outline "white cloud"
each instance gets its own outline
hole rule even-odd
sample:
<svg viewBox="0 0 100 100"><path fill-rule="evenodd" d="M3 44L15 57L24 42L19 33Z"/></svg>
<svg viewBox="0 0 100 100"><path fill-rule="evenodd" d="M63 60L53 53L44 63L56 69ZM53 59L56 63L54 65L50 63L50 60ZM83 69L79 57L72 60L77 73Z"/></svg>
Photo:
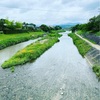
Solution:
<svg viewBox="0 0 100 100"><path fill-rule="evenodd" d="M94 16L98 14L99 2L99 0L79 0L48 0L40 0L42 1L34 0L4 0L0 0L0 18L5 18L7 17L12 20L30 22L37 24L42 24L42 23L50 25L55 24L69 23L69 22L73 23L82 22L86 22L89 18Z"/></svg>

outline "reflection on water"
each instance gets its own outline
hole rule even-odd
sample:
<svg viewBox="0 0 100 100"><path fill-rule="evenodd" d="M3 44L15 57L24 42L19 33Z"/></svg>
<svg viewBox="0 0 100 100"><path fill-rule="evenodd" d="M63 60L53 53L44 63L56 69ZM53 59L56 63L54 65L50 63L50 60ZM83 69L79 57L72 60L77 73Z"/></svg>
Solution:
<svg viewBox="0 0 100 100"><path fill-rule="evenodd" d="M16 72L12 73L8 70L10 69L0 70L0 100L99 100L100 98L100 84L96 78L96 77L89 65L87 64L86 60L82 58L78 52L78 51L75 46L74 46L71 38L67 36L67 32L66 31L60 39L60 42L56 43L52 48L47 51L39 58L34 62L32 63L28 63L25 65L16 67L15 71Z"/></svg>

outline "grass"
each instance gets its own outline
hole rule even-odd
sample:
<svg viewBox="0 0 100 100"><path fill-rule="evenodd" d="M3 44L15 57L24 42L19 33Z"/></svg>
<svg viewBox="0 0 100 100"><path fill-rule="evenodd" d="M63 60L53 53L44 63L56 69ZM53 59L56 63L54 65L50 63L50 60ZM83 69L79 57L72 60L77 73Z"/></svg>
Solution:
<svg viewBox="0 0 100 100"><path fill-rule="evenodd" d="M10 66L11 70L13 70L12 66L22 65L28 62L34 61L36 59L48 49L57 42L58 42L58 37L59 37L61 36L57 34L53 34L53 32L50 37L49 35L45 37L40 41L38 41L29 45L23 49L19 51L12 57L8 60L6 61L1 65L2 67L2 68L6 69L4 68L9 68Z"/></svg>
<svg viewBox="0 0 100 100"><path fill-rule="evenodd" d="M79 52L82 56L83 58L85 56L87 52L91 49L91 46L83 40L81 39L73 33L71 33L68 35L72 38L74 43L78 49Z"/></svg>
<svg viewBox="0 0 100 100"><path fill-rule="evenodd" d="M100 78L100 66L95 66L94 65L93 70L97 76L98 77Z"/></svg>
<svg viewBox="0 0 100 100"><path fill-rule="evenodd" d="M86 38L84 39L86 39L91 42L91 43L96 44L96 42L90 39Z"/></svg>
<svg viewBox="0 0 100 100"><path fill-rule="evenodd" d="M77 34L81 35L84 34L84 31L80 30L79 31L78 29Z"/></svg>
<svg viewBox="0 0 100 100"><path fill-rule="evenodd" d="M100 31L96 33L96 36L100 36Z"/></svg>
<svg viewBox="0 0 100 100"><path fill-rule="evenodd" d="M78 29L77 34L82 35L83 34L87 34L88 36L89 32L90 31L86 32L81 30L79 30ZM96 44L96 42L90 39L86 38L84 38L91 42L95 44ZM100 34L99 32L95 34Z"/></svg>
<svg viewBox="0 0 100 100"><path fill-rule="evenodd" d="M15 71L15 67L13 66L10 68L11 72L14 72Z"/></svg>
<svg viewBox="0 0 100 100"><path fill-rule="evenodd" d="M79 53L84 57L86 54L91 48L91 46L85 42L85 41L80 39L79 37L72 33L68 35L73 39L73 41L74 43L78 49ZM98 77L100 78L100 66L95 66L97 65L93 66L93 70Z"/></svg>
<svg viewBox="0 0 100 100"><path fill-rule="evenodd" d="M26 41L30 39L34 39L40 37L41 35L42 37L44 33L42 32L29 32L31 33L27 33L13 34L0 34L0 50L10 46L13 45Z"/></svg>

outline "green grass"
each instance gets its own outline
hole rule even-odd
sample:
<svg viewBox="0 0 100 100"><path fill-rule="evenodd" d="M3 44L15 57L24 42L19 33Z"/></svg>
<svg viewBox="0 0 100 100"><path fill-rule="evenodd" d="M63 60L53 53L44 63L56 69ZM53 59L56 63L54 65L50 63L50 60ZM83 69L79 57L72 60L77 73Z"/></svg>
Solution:
<svg viewBox="0 0 100 100"><path fill-rule="evenodd" d="M91 46L83 40L81 39L73 33L70 33L69 35L73 40L74 43L78 49L79 53L84 57L86 54L91 48Z"/></svg>
<svg viewBox="0 0 100 100"><path fill-rule="evenodd" d="M100 66L95 66L94 65L93 70L98 77L100 78Z"/></svg>
<svg viewBox="0 0 100 100"><path fill-rule="evenodd" d="M91 43L96 44L96 42L90 39L86 38L84 39L86 39L91 42Z"/></svg>
<svg viewBox="0 0 100 100"><path fill-rule="evenodd" d="M56 35L52 34L52 36L49 36L49 35L45 37L40 41L38 41L29 45L23 49L19 51L12 57L8 60L4 62L1 66L3 67L1 68L8 68L13 66L22 65L28 62L29 62L33 61L46 51L48 49L57 42L58 42L58 37L60 37L60 35L54 34Z"/></svg>
<svg viewBox="0 0 100 100"><path fill-rule="evenodd" d="M96 36L100 36L100 31L96 33Z"/></svg>
<svg viewBox="0 0 100 100"><path fill-rule="evenodd" d="M81 30L79 30L78 29L77 34L82 35L83 34L87 34L88 36L89 32L90 31L86 32ZM86 38L84 38L91 42L95 44L96 44L96 42L90 39Z"/></svg>
<svg viewBox="0 0 100 100"><path fill-rule="evenodd" d="M77 34L81 35L84 34L84 31L80 30L79 31L78 29Z"/></svg>
<svg viewBox="0 0 100 100"><path fill-rule="evenodd" d="M74 43L78 49L78 50L83 57L85 56L87 52L91 49L91 45L90 47L86 42L82 40L77 36L74 34L72 33L68 35L73 39L73 41ZM97 65L93 66L93 70L98 77L100 78L100 66L95 66Z"/></svg>
<svg viewBox="0 0 100 100"><path fill-rule="evenodd" d="M30 39L34 39L40 37L41 35L42 37L44 33L42 32L29 32L31 33L27 33L13 34L0 34L0 50L12 45L13 45L26 41Z"/></svg>
<svg viewBox="0 0 100 100"><path fill-rule="evenodd" d="M90 36L92 32L91 31L87 31L79 30L78 29L77 34L82 35L83 34L87 34L88 35L89 34ZM100 36L100 31L98 32L94 32L94 35L99 36Z"/></svg>
<svg viewBox="0 0 100 100"><path fill-rule="evenodd" d="M10 68L11 72L14 72L15 71L15 67L13 66Z"/></svg>

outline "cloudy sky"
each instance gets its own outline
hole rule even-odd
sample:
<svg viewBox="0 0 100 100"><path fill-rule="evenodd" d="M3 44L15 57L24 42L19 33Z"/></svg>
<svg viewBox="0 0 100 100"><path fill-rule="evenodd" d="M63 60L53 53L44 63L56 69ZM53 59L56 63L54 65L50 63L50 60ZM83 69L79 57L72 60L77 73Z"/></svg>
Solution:
<svg viewBox="0 0 100 100"><path fill-rule="evenodd" d="M74 23L84 23L88 21L88 19L99 14L100 0L0 0L0 18L10 18L8 19L18 21L25 22L34 23L38 25L41 24L53 25L56 24Z"/></svg>

